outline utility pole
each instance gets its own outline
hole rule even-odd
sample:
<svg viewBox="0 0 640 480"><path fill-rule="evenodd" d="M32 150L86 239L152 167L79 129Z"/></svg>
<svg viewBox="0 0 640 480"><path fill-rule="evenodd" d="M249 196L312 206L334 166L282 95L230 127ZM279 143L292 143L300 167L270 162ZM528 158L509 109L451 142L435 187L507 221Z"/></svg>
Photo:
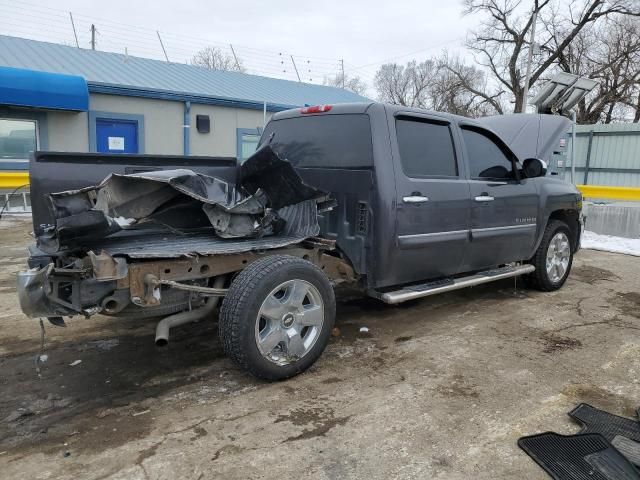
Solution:
<svg viewBox="0 0 640 480"><path fill-rule="evenodd" d="M536 25L538 12L538 6L536 0L534 7L529 45L528 57L527 64L522 103L521 110L522 113L526 113L528 102L529 83L530 81L533 52L534 46Z"/></svg>
<svg viewBox="0 0 640 480"><path fill-rule="evenodd" d="M231 50L236 64L237 70L240 72L242 69L240 65L234 49L232 45L233 44L229 44Z"/></svg>
<svg viewBox="0 0 640 480"><path fill-rule="evenodd" d="M301 82L301 79L296 65L294 60L293 55L290 55L291 59L293 65L299 82Z"/></svg>
<svg viewBox="0 0 640 480"><path fill-rule="evenodd" d="M340 59L341 68L342 82L342 89L346 88L345 87L345 79L344 64L344 60L342 59Z"/></svg>
<svg viewBox="0 0 640 480"><path fill-rule="evenodd" d="M167 53L162 41L159 31L157 31L157 35L163 52L167 63L170 63Z"/></svg>
<svg viewBox="0 0 640 480"><path fill-rule="evenodd" d="M95 50L96 41L95 39L96 29L94 24L91 24L91 49L94 50Z"/></svg>
<svg viewBox="0 0 640 480"><path fill-rule="evenodd" d="M72 14L73 13L69 12L71 22L74 35L77 48L80 48L77 35L75 26Z"/></svg>

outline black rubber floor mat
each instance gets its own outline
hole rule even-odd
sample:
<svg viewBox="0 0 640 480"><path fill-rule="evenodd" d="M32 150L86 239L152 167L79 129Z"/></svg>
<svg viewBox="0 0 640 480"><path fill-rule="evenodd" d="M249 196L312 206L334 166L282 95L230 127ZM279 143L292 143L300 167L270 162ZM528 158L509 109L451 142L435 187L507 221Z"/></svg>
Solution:
<svg viewBox="0 0 640 480"><path fill-rule="evenodd" d="M582 426L580 433L598 433L602 435L635 465L640 466L640 423L636 420L618 416L596 408L586 403L581 403L568 414Z"/></svg>
<svg viewBox="0 0 640 480"><path fill-rule="evenodd" d="M520 438L517 444L553 478L557 480L636 480L640 479L640 475L633 465L600 434L580 434L566 436L551 432L547 432L539 434Z"/></svg>

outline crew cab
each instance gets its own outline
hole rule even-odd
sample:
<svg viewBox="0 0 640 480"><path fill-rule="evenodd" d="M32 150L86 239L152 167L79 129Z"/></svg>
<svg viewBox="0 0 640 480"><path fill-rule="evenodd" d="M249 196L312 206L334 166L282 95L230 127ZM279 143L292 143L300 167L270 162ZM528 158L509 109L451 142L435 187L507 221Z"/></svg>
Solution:
<svg viewBox="0 0 640 480"><path fill-rule="evenodd" d="M291 377L312 365L327 345L335 318L334 286L344 282L389 305L523 274L533 287L547 292L561 287L569 275L573 258L580 245L582 197L574 186L546 173L546 163L569 123L564 117L544 115L508 115L475 120L439 112L375 103L307 107L276 113L265 127L256 155L241 165L229 158L78 154L37 152L31 161L34 232L39 243L30 248L29 270L17 275L22 310L31 317L46 317L58 325L72 315L166 316L157 326L156 343L167 344L171 327L214 316L220 299L219 333L225 352L241 367L258 377L274 380ZM224 217L210 215L211 205L205 206L211 225L194 213L169 215L197 201L220 202L188 188L196 178L208 185L222 185L266 200L260 217L233 217L232 205L224 204ZM151 222L129 221L120 212L157 211L147 196L131 197L137 191L154 191L140 181L159 182L179 190L180 199ZM115 207L106 206L100 192L108 187L108 198L127 197ZM76 224L74 219L99 213L101 223ZM111 173L118 184L104 183L89 189ZM267 215L278 217L278 221L265 227ZM304 204L305 208L293 215L290 208ZM274 169L255 172L270 161Z"/></svg>

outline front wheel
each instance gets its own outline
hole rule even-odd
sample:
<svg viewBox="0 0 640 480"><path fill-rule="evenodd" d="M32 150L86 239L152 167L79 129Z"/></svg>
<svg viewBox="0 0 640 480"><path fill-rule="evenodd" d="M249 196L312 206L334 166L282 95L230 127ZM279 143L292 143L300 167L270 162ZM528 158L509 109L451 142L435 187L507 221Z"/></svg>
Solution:
<svg viewBox="0 0 640 480"><path fill-rule="evenodd" d="M326 275L312 263L297 257L281 255L267 257L252 263L234 279L221 306L219 321L219 333L225 353L239 366L255 376L269 380L286 379L304 371L316 361L327 345L335 318L335 299L333 289Z"/></svg>
<svg viewBox="0 0 640 480"><path fill-rule="evenodd" d="M568 226L564 222L553 219L548 222L541 242L534 256L530 262L535 266L536 270L527 276L530 283L533 287L543 291L553 291L562 287L566 280L570 272L573 259L571 232Z"/></svg>

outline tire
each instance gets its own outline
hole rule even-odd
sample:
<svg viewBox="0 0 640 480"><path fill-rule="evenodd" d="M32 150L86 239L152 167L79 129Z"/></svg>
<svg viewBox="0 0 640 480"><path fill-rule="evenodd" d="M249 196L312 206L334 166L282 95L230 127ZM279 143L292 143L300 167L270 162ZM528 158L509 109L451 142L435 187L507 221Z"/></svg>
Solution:
<svg viewBox="0 0 640 480"><path fill-rule="evenodd" d="M219 319L219 334L224 351L233 362L256 377L272 381L286 379L305 371L319 358L328 343L335 318L335 298L333 289L326 275L312 263L301 258L284 255L274 255L255 261L237 275L233 281L222 303Z"/></svg>
<svg viewBox="0 0 640 480"><path fill-rule="evenodd" d="M562 287L566 280L570 272L573 260L573 241L569 227L563 222L559 220L550 219L546 227L540 244L534 256L529 262L535 266L535 271L527 276L528 283L534 288L543 291L555 291ZM547 262L547 258L548 254L553 257L552 261ZM561 243L563 247L557 249ZM546 267L556 265L550 269ZM566 255L566 265L564 260ZM560 254L558 251L565 252ZM562 261L558 260L562 257Z"/></svg>

